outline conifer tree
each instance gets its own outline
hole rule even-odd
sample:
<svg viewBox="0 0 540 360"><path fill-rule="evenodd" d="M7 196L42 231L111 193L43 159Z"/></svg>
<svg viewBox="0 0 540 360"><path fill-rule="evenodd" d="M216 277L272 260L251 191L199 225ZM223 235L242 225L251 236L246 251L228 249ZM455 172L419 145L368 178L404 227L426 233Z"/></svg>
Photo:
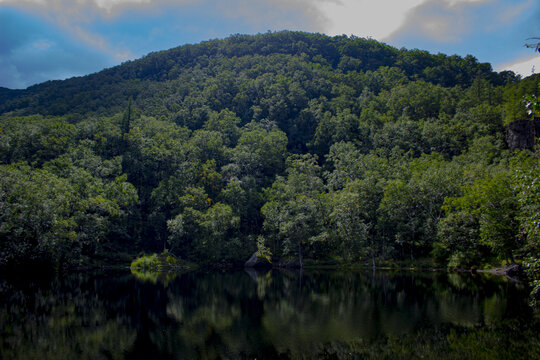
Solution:
<svg viewBox="0 0 540 360"><path fill-rule="evenodd" d="M130 98L126 109L124 113L123 118L121 124L121 130L123 135L129 133L132 113L132 98Z"/></svg>

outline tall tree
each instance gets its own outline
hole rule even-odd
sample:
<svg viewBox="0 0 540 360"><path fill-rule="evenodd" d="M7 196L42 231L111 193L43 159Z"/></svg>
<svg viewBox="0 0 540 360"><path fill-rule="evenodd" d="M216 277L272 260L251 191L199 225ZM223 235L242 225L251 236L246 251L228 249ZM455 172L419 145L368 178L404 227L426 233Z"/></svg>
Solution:
<svg viewBox="0 0 540 360"><path fill-rule="evenodd" d="M129 133L132 119L132 105L133 101L131 97L130 97L125 111L124 112L121 124L121 130L122 134L126 134Z"/></svg>

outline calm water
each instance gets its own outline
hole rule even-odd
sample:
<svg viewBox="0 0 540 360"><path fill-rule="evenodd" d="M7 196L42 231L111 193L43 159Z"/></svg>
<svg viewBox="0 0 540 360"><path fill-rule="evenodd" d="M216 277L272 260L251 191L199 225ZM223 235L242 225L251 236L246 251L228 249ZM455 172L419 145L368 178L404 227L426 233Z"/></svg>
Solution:
<svg viewBox="0 0 540 360"><path fill-rule="evenodd" d="M319 271L261 273L239 271L235 272L197 272L160 278L138 278L127 272L88 274L82 273L51 279L31 280L0 279L0 358L5 359L227 359L302 358L333 359L349 358L428 359L540 359L539 318L526 304L526 289L500 278L440 273L411 273Z"/></svg>

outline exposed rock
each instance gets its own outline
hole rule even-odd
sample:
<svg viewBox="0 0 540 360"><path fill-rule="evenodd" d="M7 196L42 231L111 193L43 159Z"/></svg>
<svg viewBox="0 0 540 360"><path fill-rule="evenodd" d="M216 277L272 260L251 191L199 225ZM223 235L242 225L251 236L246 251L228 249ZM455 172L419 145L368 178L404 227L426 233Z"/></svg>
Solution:
<svg viewBox="0 0 540 360"><path fill-rule="evenodd" d="M505 274L508 276L512 277L516 277L520 276L522 271L520 266L516 264L508 266L505 270Z"/></svg>
<svg viewBox="0 0 540 360"><path fill-rule="evenodd" d="M506 139L510 150L512 151L516 149L532 149L534 145L535 138L535 134L536 120L534 122L529 120L519 120L510 123L508 127Z"/></svg>
<svg viewBox="0 0 540 360"><path fill-rule="evenodd" d="M499 267L494 269L486 270L480 270L479 272L495 274L501 276L505 276L510 279L516 281L521 278L524 275L520 266L516 264L515 264L504 267Z"/></svg>
<svg viewBox="0 0 540 360"><path fill-rule="evenodd" d="M271 263L265 258L259 257L257 256L257 252L255 252L246 262L243 267L250 268L270 268L272 267L272 263Z"/></svg>

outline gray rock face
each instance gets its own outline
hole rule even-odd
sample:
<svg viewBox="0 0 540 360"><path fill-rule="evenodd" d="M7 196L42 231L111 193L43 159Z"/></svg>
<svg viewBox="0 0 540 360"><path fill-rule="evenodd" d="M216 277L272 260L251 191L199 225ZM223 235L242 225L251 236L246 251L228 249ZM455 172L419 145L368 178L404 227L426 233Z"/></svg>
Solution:
<svg viewBox="0 0 540 360"><path fill-rule="evenodd" d="M505 274L508 276L513 277L517 277L521 275L521 269L519 265L515 264L510 266L505 270Z"/></svg>
<svg viewBox="0 0 540 360"><path fill-rule="evenodd" d="M250 268L270 268L273 266L272 265L267 259L258 257L256 251L246 262L243 267Z"/></svg>
<svg viewBox="0 0 540 360"><path fill-rule="evenodd" d="M535 136L536 118L535 121L525 120L514 121L508 125L507 136L506 135L508 146L511 151L518 149L532 149L534 145L535 140ZM540 123L540 119L538 122Z"/></svg>

